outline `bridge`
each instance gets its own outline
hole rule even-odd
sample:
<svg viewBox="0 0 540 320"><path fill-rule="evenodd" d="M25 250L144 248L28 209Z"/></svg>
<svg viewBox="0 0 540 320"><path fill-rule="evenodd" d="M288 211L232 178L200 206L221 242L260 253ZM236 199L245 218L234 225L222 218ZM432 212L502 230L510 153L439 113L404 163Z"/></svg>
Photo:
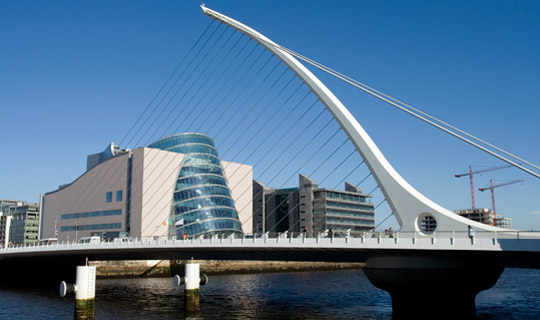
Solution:
<svg viewBox="0 0 540 320"><path fill-rule="evenodd" d="M391 293L395 315L409 315L416 311L416 301L422 300L425 304L424 311L435 311L445 307L447 313L461 316L474 314L474 299L477 293L494 285L504 268L540 268L540 236L539 232L494 231L490 232L476 232L472 239L465 232L439 232L427 236L417 232L398 232L390 235L379 232L367 233L361 238L322 236L308 238L301 234L289 234L273 237L264 234L240 238L184 239L158 239L136 240L132 242L70 243L33 246L10 247L0 250L1 281L26 278L34 283L40 277L44 283L56 284L61 280L74 279L75 266L82 264L85 259L98 261L107 260L132 260L151 259L188 260L194 257L200 260L310 261L337 262L366 262L364 270L370 281L376 286ZM424 294L428 286L429 295Z"/></svg>
<svg viewBox="0 0 540 320"><path fill-rule="evenodd" d="M111 260L176 259L187 260L194 257L203 260L248 260L293 261L362 262L369 262L373 257L384 256L398 256L453 257L459 255L467 260L479 260L473 256L482 255L481 260L488 257L493 266L501 268L509 267L518 268L540 268L540 232L504 231L502 232L477 232L471 240L466 233L450 232L434 233L428 237L417 232L397 232L391 235L380 232L367 233L361 238L322 236L311 238L306 237L302 234L271 237L263 234L250 237L236 238L188 239L158 239L136 240L131 242L67 243L45 245L8 247L0 251L0 262L4 265L17 262L31 263L37 259L41 262L47 260L56 265L84 261L87 257L91 260Z"/></svg>
<svg viewBox="0 0 540 320"><path fill-rule="evenodd" d="M529 268L540 268L540 233L522 232L497 228L463 218L444 208L420 193L399 175L356 119L334 94L312 73L296 59L297 55L244 24L203 6L203 14L242 33L270 52L295 73L314 94L338 123L373 176L400 227L400 231L389 236L381 233L367 233L361 238L323 236L307 237L291 233L281 236L254 235L250 237L237 238L136 240L132 243L114 243L86 244L69 243L45 246L11 247L0 250L0 268L4 280L18 273L23 275L41 273L56 281L74 272L74 266L88 258L92 260L175 259L249 260L328 261L366 262L365 272L374 285L391 293L394 312L414 312L421 300L424 310L451 312L474 312L474 298L478 292L492 287L506 267ZM512 160L493 155L536 177L535 173ZM469 236L469 227L475 230L474 236ZM433 229L425 229L428 222Z"/></svg>

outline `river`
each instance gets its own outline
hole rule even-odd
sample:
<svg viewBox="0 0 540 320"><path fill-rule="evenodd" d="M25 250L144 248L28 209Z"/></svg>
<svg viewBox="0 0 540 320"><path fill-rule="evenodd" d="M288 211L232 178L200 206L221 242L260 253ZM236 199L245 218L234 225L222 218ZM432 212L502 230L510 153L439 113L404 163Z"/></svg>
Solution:
<svg viewBox="0 0 540 320"><path fill-rule="evenodd" d="M387 293L372 286L361 270L333 271L212 276L208 284L200 288L200 310L199 314L185 314L183 307L183 288L173 288L171 279L165 278L98 280L96 286L95 319L333 319L392 319L391 298ZM489 290L480 293L476 298L477 314L478 319L508 320L513 319L527 320L540 319L540 270L518 269L506 269L496 285ZM0 319L73 319L74 297L60 298L57 288L24 288L0 286Z"/></svg>

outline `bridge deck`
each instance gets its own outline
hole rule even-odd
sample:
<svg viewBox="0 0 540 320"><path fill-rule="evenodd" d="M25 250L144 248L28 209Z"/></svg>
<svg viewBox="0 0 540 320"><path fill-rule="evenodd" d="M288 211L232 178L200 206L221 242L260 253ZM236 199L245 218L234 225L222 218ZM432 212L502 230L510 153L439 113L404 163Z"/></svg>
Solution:
<svg viewBox="0 0 540 320"><path fill-rule="evenodd" d="M86 257L92 260L179 259L189 259L236 260L327 261L365 262L368 257L384 255L401 256L426 256L461 260L482 255L494 259L499 266L510 267L540 268L540 237L538 233L490 233L476 233L473 241L461 234L449 233L441 233L428 237L412 234L396 233L391 237L376 233L364 238L274 238L260 237L235 239L139 240L127 243L102 242L97 244L80 244L76 243L23 247L5 248L0 250L0 265L26 261L31 262L64 261L68 263L75 261L83 262Z"/></svg>

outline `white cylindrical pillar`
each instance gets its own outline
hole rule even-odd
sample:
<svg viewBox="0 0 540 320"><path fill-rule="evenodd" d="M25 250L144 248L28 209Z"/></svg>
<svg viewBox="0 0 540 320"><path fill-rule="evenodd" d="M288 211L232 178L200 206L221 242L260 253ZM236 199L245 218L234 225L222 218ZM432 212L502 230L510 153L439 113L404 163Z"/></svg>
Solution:
<svg viewBox="0 0 540 320"><path fill-rule="evenodd" d="M75 300L91 300L95 299L95 293L96 271L96 266L77 266L76 279L76 285L77 289L75 293Z"/></svg>
<svg viewBox="0 0 540 320"><path fill-rule="evenodd" d="M75 311L74 318L78 320L94 320L95 289L96 277L96 266L77 266L76 279L75 304Z"/></svg>
<svg viewBox="0 0 540 320"><path fill-rule="evenodd" d="M193 312L199 310L199 296L200 274L200 264L196 263L189 262L185 264L185 301L185 310Z"/></svg>
<svg viewBox="0 0 540 320"><path fill-rule="evenodd" d="M199 289L200 279L200 265L195 263L186 263L185 266L185 289L188 290L197 290Z"/></svg>

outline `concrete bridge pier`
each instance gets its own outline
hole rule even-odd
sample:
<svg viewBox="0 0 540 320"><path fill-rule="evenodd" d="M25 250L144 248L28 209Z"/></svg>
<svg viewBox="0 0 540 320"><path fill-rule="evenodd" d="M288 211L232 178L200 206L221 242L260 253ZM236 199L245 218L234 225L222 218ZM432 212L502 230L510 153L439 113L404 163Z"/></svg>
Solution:
<svg viewBox="0 0 540 320"><path fill-rule="evenodd" d="M392 296L393 319L440 319L444 318L463 319L476 319L475 297L479 292L490 288L497 282L504 269L489 261L476 256L472 259L456 259L433 257L390 256L381 256L367 259L365 273L372 284L377 287L388 292Z"/></svg>

